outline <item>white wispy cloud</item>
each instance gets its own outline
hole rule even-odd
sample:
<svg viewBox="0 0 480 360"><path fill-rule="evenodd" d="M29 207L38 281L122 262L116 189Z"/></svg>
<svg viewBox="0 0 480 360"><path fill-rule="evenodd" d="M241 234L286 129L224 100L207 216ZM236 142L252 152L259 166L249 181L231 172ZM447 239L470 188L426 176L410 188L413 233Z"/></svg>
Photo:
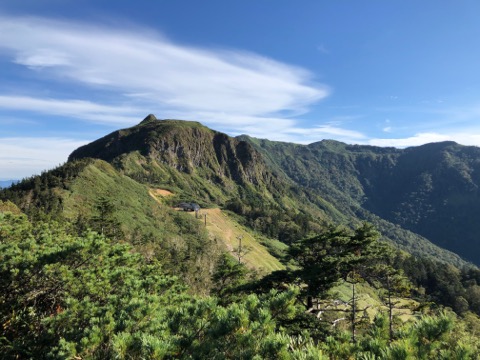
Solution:
<svg viewBox="0 0 480 360"><path fill-rule="evenodd" d="M16 89L1 88L0 97L0 110L11 119L15 113L38 115L47 115L115 126L127 126L136 124L148 113L155 113L161 118L172 118L196 120L231 134L249 133L254 136L294 142L299 137L293 117L308 111L311 106L329 95L328 87L315 81L314 75L305 69L244 51L228 49L194 47L172 42L161 33L128 25L116 27L28 16L11 16L0 13L0 61L7 61L23 69L23 78L46 91L33 93L17 84ZM57 138L0 138L0 177L3 172L11 177L21 177L47 169L65 161L69 153L85 141ZM301 141L307 135L300 135Z"/></svg>
<svg viewBox="0 0 480 360"><path fill-rule="evenodd" d="M294 142L309 143L317 141L324 139L334 139L348 143L358 143L362 142L366 140L366 136L362 133L354 130L346 129L337 125L326 123L328 124L320 125L310 128L295 128L289 129L289 133L297 135L301 135L304 139L298 139L302 141L297 141L293 140Z"/></svg>
<svg viewBox="0 0 480 360"><path fill-rule="evenodd" d="M87 141L61 138L13 137L7 138L0 138L0 178L5 178L20 179L34 174L38 174L45 170L50 169L60 164L65 162L69 154L78 147L87 143Z"/></svg>
<svg viewBox="0 0 480 360"><path fill-rule="evenodd" d="M0 95L0 111L7 113L0 122L6 124L16 118L11 112L30 112L35 120L35 114L49 115L117 126L129 126L139 122L147 113L154 113L160 118L195 120L232 135L245 134L261 138L307 144L324 139L334 139L348 143L401 147L421 145L428 142L451 140L468 145L480 145L480 129L453 131L459 121L467 122L480 117L480 106L448 108L437 103L434 107L391 108L376 108L375 112L398 112L406 116L426 114L438 118L434 132L429 131L430 123L418 121L409 137L397 122L394 127L388 119L382 128L386 133L373 138L365 133L348 128L359 116L345 116L318 121L316 125L305 125L301 118L316 104L331 93L327 85L317 83L314 75L305 69L251 53L232 49L202 48L175 43L160 33L147 29L135 28L130 25L114 27L35 17L0 15L0 63L7 61L21 68L23 77L37 84L36 89L46 87L43 93L30 93L19 85L10 92L2 85ZM0 177L4 174L18 178L42 171L65 161L69 153L87 141L61 138L5 138L0 138Z"/></svg>
<svg viewBox="0 0 480 360"><path fill-rule="evenodd" d="M304 69L289 65L248 52L220 49L204 49L173 43L160 34L140 29L122 29L31 17L16 17L0 16L0 49L16 64L46 75L59 82L76 84L119 95L117 103L103 105L114 106L128 100L139 106L154 108L154 112L212 112L225 113L226 122L230 116L268 117L277 114L299 114L305 112L311 105L327 96L329 92L328 87L314 82L314 76Z"/></svg>
<svg viewBox="0 0 480 360"><path fill-rule="evenodd" d="M83 100L40 98L25 96L18 96L0 95L0 108L14 110L26 110L37 113L54 115L75 118L89 121L97 123L110 123L116 125L126 125L138 122L138 118L145 113L140 109L135 107L106 105Z"/></svg>

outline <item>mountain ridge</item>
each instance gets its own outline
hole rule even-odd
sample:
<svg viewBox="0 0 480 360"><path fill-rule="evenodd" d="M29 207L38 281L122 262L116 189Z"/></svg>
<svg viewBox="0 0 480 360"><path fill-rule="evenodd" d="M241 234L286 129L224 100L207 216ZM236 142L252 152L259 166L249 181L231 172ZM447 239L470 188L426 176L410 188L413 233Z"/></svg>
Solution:
<svg viewBox="0 0 480 360"><path fill-rule="evenodd" d="M327 200L334 202L346 212L359 207L393 223L424 236L437 244L459 253L471 261L476 261L480 255L480 244L475 240L480 231L475 219L480 210L480 148L472 146L463 146L451 141L427 144L417 147L411 147L404 149L386 148L364 145L349 145L334 141L322 141L306 145L283 143L257 139L250 143L263 151L286 175L310 189L320 190ZM458 238L469 239L457 246ZM441 220L436 220L435 215L441 216Z"/></svg>
<svg viewBox="0 0 480 360"><path fill-rule="evenodd" d="M36 189L42 197L35 199L28 191L23 193L26 200L16 200L24 207L34 206L42 208L49 201L48 210L61 216L66 199L61 198L62 189L49 189L48 178L69 171L76 175L75 164L92 158L105 161L122 175L150 188L170 189L175 195L166 200L169 205L184 201L199 203L203 207L220 207L234 212L242 218L243 224L258 232L287 244L320 231L326 224L333 223L354 227L365 221L373 223L388 241L415 255L426 256L462 267L468 263L456 253L471 261L477 261L473 256L480 246L472 240L466 253L455 245L462 241L455 238L453 243L424 230L435 220L434 214L442 215L440 222L458 224L458 219L447 221L448 211L462 209L465 220L473 218L468 212L476 198L464 191L449 198L453 205L440 210L436 187L451 195L444 187L449 181L436 179L438 174L463 171L454 184L469 184L469 189L477 193L476 187L480 180L468 164L476 164L477 149L469 149L469 162L465 162L463 147L452 142L431 145L418 148L397 149L345 144L334 140L325 140L307 145L278 142L244 136L232 137L204 126L198 122L178 120L157 120L154 115L149 115L137 125L115 131L72 152L66 167L53 170L38 178L32 178L29 185L21 184L3 192L14 197L18 188ZM465 234L471 229L480 232L474 223L462 230ZM428 157L418 162L418 151ZM430 177L435 191L427 187ZM438 166L431 159L444 161ZM54 180L53 185L61 183L65 180ZM449 234L448 229L442 229L442 233Z"/></svg>
<svg viewBox="0 0 480 360"><path fill-rule="evenodd" d="M324 140L307 145L271 141L264 139L255 139L244 135L233 138L194 122L178 120L157 120L152 114L135 126L117 131L76 150L69 156L69 161L89 157L99 158L112 163L120 171L140 182L175 187L187 196L205 204L214 203L248 217L250 226L264 229L278 223L267 214L274 208L275 218L282 212L299 212L309 219L310 224L315 222L314 218L348 224L366 220L373 222L393 241L415 253L415 248L420 248L419 253L426 252L437 258L437 252L421 234L415 234L415 228L400 229L394 217L389 217L377 210L378 204L370 199L374 195L372 184L378 184L393 167L400 156L417 148L398 149L346 144L332 140ZM286 226L280 229L283 234L275 235L288 242L290 237L300 236L302 232L296 227ZM384 186L376 198L386 198L390 190ZM424 147L427 149L461 145L449 143ZM267 216L256 216L256 207L262 207ZM454 262L458 264L463 263L458 257ZM237 198L246 204L239 204Z"/></svg>

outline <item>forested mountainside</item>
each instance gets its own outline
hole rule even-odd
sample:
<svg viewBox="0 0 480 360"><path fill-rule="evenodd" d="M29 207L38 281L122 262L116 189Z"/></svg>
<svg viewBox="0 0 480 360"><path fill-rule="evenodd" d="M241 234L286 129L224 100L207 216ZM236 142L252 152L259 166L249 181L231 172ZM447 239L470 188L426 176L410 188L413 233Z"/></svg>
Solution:
<svg viewBox="0 0 480 360"><path fill-rule="evenodd" d="M262 151L255 142L242 137L234 138L207 128L198 123L174 120L158 120L152 115L144 119L138 126L117 131L78 149L71 154L70 160L91 157L108 161L124 174L140 182L181 189L181 193L202 203L223 206L243 216L251 227L287 243L296 238L304 236L317 227L318 221L343 223L351 226L365 219L380 227L383 235L407 251L433 257L457 264L464 263L458 256L435 246L422 236L385 219L363 207L354 205L360 203L361 186L355 178L333 160L324 166L311 157L308 150L299 145L284 144L297 151L293 156L285 153L283 157L273 149ZM293 164L304 164L297 167Z"/></svg>
<svg viewBox="0 0 480 360"><path fill-rule="evenodd" d="M364 221L372 222L380 231L383 237L410 253L461 266L467 263L453 252L449 252L431 242L436 230L425 230L420 234L414 230L426 228L428 221L443 227L442 242L460 244L469 238L470 260L475 262L475 230L478 226L471 213L462 218L458 214L468 213L469 203L476 207L474 190L476 182L473 155L461 168L458 154L449 162L438 163L426 160L415 162L416 168L409 168L401 175L399 169L411 156L415 149L400 150L346 145L335 141L325 141L306 146L240 137L234 138L207 128L199 123L176 120L158 120L151 114L136 126L117 131L74 151L64 166L23 182L3 191L3 198L13 200L28 213L42 207L52 213L71 219L86 211L77 205L87 202L91 205L102 192L89 190L87 185L77 185L88 189L86 194L77 195L75 185L84 177L73 174L71 180L65 179L73 168L86 177L83 165L96 158L98 162L87 169L102 168L96 171L104 178L103 172L135 183L169 190L175 195L168 199L169 205L182 201L195 201L204 207L218 206L240 215L242 222L252 229L286 244L317 232L321 227L332 222L353 227ZM460 239L444 239L455 222L469 223L472 232ZM466 148L453 144L432 144L448 154L452 147L460 152L467 149L475 155L476 148ZM427 191L424 184L414 191L419 178L432 178ZM442 180L449 174L454 179L449 186ZM459 227L457 234L467 233L467 227ZM100 181L96 188L112 188ZM463 191L468 181L470 193ZM398 195L395 189L394 181L398 181ZM464 255L463 250L449 247ZM89 200L72 201L76 197ZM443 160L454 156L441 155ZM422 170L428 164L433 169ZM443 214L438 220L433 214ZM437 175L442 171L448 174L444 176ZM50 181L53 176L62 180ZM440 202L444 208L436 210ZM450 215L452 222L444 221ZM131 227L125 226L127 234ZM474 174L467 179L465 174ZM101 165L100 160L108 162Z"/></svg>
<svg viewBox="0 0 480 360"><path fill-rule="evenodd" d="M428 239L435 244L450 250L477 264L480 258L480 223L476 220L480 212L480 149L472 146L464 146L451 142L436 143L404 149L384 148L369 146L349 145L334 141L326 140L308 145L300 145L241 137L253 145L267 157L272 167L277 169L297 183L319 194L343 212L355 214L360 217L365 217L365 211L374 214L380 218Z"/></svg>
<svg viewBox="0 0 480 360"><path fill-rule="evenodd" d="M443 215L453 208L474 202L476 178L476 149L449 143L402 150L348 145L328 140L306 146L242 137L233 138L192 121L158 120L151 114L136 126L116 131L73 152L66 164L0 191L0 320L2 327L0 350L8 359L27 358L144 358L301 359L410 359L474 359L480 357L480 344L475 336L480 330L480 270L454 253L438 247L416 231L433 219L435 212L426 206L436 207L434 192L444 199ZM179 202L194 202L202 205L199 214L189 214L174 208ZM454 177L450 185L436 176L440 175ZM464 192L470 183L470 200Z"/></svg>
<svg viewBox="0 0 480 360"><path fill-rule="evenodd" d="M65 164L53 170L19 183L8 189L4 189L1 196L14 202L34 221L48 221L67 222L73 232L81 234L87 229L91 229L117 240L122 239L134 244L138 250L148 258L156 253L165 259L165 270L170 271L175 267L175 273L181 276L192 289L206 289L209 285L204 282L219 250L208 238L206 231L191 217L162 205L149 189L115 170L110 164L98 159L85 159L80 161Z"/></svg>

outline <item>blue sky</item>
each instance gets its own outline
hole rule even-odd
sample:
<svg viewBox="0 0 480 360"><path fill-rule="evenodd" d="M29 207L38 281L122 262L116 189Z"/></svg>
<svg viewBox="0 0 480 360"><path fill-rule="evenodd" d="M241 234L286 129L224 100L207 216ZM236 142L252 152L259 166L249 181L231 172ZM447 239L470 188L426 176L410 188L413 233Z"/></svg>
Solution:
<svg viewBox="0 0 480 360"><path fill-rule="evenodd" d="M171 118L199 121L212 128L233 135L244 134L274 140L308 143L330 139L359 144L404 147L451 139L465 145L480 145L480 21L480 2L476 0L443 1L433 0L336 0L201 0L116 0L3 0L0 4L0 179L26 177L64 162L71 151L114 130L135 125L151 112L160 119Z"/></svg>

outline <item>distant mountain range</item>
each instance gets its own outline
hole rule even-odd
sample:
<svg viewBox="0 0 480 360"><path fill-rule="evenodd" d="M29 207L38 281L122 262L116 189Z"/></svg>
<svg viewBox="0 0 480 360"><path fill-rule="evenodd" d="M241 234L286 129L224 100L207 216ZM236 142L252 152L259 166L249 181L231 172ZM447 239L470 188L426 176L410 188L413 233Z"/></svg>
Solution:
<svg viewBox="0 0 480 360"><path fill-rule="evenodd" d="M0 193L0 198L12 199L24 209L41 207L45 200L59 197L58 204L51 208L70 217L75 217L85 196L85 186L109 188L103 182L108 174L114 184L124 183L131 187L131 181L152 188L168 189L176 195L170 201L194 201L203 206L219 206L237 213L248 227L286 243L313 232L324 224L332 222L353 226L364 220L374 223L386 239L407 251L457 265L465 264L464 259L480 265L480 191L480 149L451 142L438 143L404 149L351 145L329 140L306 145L278 142L242 136L234 138L208 128L199 123L176 120L158 120L152 114L136 126L116 131L73 152L66 166L53 170L37 180L31 179ZM75 190L75 177L81 177L87 162L91 179L82 183L83 191ZM117 199L132 197L121 193L130 190L115 186ZM93 163L84 161L88 158L101 159ZM130 182L112 178L128 177ZM54 187L48 191L41 190Z"/></svg>
<svg viewBox="0 0 480 360"><path fill-rule="evenodd" d="M270 162L271 166L281 171L298 184L314 191L336 206L344 214L350 213L363 218L370 218L372 214L392 224L422 236L434 243L459 254L463 257L478 264L480 257L480 224L478 220L480 213L480 147L464 146L451 142L434 143L405 149L385 148L344 144L339 142L327 140L305 146L243 137L257 148Z"/></svg>

